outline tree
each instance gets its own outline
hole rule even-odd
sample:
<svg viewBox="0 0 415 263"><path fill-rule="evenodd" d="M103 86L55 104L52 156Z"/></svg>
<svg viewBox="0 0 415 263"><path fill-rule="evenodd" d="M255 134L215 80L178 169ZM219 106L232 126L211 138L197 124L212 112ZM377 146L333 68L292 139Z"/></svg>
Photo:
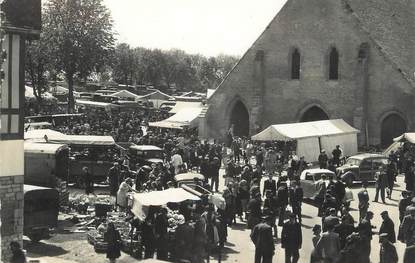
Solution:
<svg viewBox="0 0 415 263"><path fill-rule="evenodd" d="M48 82L48 75L50 68L50 54L46 44L45 43L46 41L42 33L39 40L32 42L26 46L26 56L25 63L26 61L25 71L27 79L29 79L32 85L33 89L33 93L39 105L42 103L42 94L47 90Z"/></svg>
<svg viewBox="0 0 415 263"><path fill-rule="evenodd" d="M110 56L113 51L114 41L112 26L112 22L109 10L103 5L102 0L49 0L45 5L43 17L43 31L48 42L48 46L52 55L52 61L57 69L64 72L66 80L68 84L69 95L68 100L68 111L72 112L74 107L73 86L75 77L85 79L92 71L97 71L107 63Z"/></svg>

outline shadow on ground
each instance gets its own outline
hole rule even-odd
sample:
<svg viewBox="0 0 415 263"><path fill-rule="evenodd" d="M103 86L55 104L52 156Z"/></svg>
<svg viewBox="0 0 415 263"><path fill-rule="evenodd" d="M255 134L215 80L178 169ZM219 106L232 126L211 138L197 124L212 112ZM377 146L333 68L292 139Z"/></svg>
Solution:
<svg viewBox="0 0 415 263"><path fill-rule="evenodd" d="M24 240L23 244L24 248L27 252L28 256L34 258L46 256L50 256L51 257L63 255L68 253L68 251L63 249L63 248L50 244L42 243L44 242L39 242L35 243L30 241Z"/></svg>

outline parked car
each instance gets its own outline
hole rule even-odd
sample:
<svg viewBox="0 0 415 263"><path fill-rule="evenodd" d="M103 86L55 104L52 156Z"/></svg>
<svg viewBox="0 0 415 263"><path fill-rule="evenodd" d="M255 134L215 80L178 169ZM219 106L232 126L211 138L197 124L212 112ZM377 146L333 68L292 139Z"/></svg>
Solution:
<svg viewBox="0 0 415 263"><path fill-rule="evenodd" d="M336 177L335 173L329 170L325 169L306 169L301 173L300 178L300 182L301 186L303 189L303 198L306 199L312 200L318 195L318 191L317 182L322 179L321 178L324 173L327 177L327 179L331 176L331 177L336 178ZM347 204L354 200L353 194L351 190L348 188L346 188L346 191L344 203ZM326 186L327 186L330 180L325 180Z"/></svg>
<svg viewBox="0 0 415 263"><path fill-rule="evenodd" d="M138 164L141 166L146 165L150 165L154 163L162 163L164 158L164 153L162 149L156 146L150 145L133 145L129 147L128 155L130 158L130 164L133 165Z"/></svg>
<svg viewBox="0 0 415 263"><path fill-rule="evenodd" d="M336 171L337 176L345 182L347 186L351 187L355 181L364 181L371 182L376 181L374 177L380 166L388 164L388 159L385 155L365 153L349 157L346 161L345 164L337 168Z"/></svg>
<svg viewBox="0 0 415 263"><path fill-rule="evenodd" d="M55 189L24 184L24 219L23 234L29 237L31 241L36 242L40 241L42 239L46 239L50 237L51 230L57 227L59 208L59 192Z"/></svg>

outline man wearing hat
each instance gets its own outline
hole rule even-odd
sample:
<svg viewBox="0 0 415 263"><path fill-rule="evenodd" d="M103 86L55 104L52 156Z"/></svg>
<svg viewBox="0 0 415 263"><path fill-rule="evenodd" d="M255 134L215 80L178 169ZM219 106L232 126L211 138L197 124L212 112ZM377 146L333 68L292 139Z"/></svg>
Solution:
<svg viewBox="0 0 415 263"><path fill-rule="evenodd" d="M285 222L282 229L281 238L281 247L285 249L285 263L294 263L298 262L299 256L299 250L302 245L302 236L301 225L296 220L296 216L294 213L288 212L289 220Z"/></svg>
<svg viewBox="0 0 415 263"><path fill-rule="evenodd" d="M374 202L378 202L379 191L383 203L385 203L385 190L387 183L387 176L384 165L382 165L378 168L380 169L375 173L376 187L376 192Z"/></svg>
<svg viewBox="0 0 415 263"><path fill-rule="evenodd" d="M339 235L334 232L335 221L334 223L331 219L325 219L325 223L327 227L327 231L323 233L320 239L317 243L315 249L317 257L322 259L322 262L327 263L331 263L337 261L340 255L340 242Z"/></svg>
<svg viewBox="0 0 415 263"><path fill-rule="evenodd" d="M253 229L255 226L255 225L259 223L262 215L261 202L261 195L258 191L249 202L248 205L248 209L249 213L248 220L247 224L249 229ZM271 231L271 235L272 237L272 233Z"/></svg>
<svg viewBox="0 0 415 263"><path fill-rule="evenodd" d="M398 261L398 257L396 249L393 243L391 242L390 241L387 233L382 233L379 235L380 243L380 254L379 259L380 259L379 263L397 263Z"/></svg>
<svg viewBox="0 0 415 263"><path fill-rule="evenodd" d="M320 169L327 169L328 157L325 150L323 149L320 154L318 158L319 165Z"/></svg>
<svg viewBox="0 0 415 263"><path fill-rule="evenodd" d="M268 216L265 218L265 222L257 224L252 230L250 237L255 246L255 263L271 263L275 251L275 247L272 234L272 228L271 226L273 218L272 216Z"/></svg>
<svg viewBox="0 0 415 263"><path fill-rule="evenodd" d="M387 238L391 243L395 243L396 241L396 236L393 222L389 216L387 211L383 211L382 213L381 211L381 216L383 220L383 221L379 230L379 234L385 233L387 234Z"/></svg>

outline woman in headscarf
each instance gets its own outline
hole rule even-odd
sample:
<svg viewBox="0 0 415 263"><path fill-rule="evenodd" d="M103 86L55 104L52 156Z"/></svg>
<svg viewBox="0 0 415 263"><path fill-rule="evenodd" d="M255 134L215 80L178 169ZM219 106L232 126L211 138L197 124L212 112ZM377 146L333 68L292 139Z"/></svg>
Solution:
<svg viewBox="0 0 415 263"><path fill-rule="evenodd" d="M121 245L121 238L120 233L116 229L113 222L109 222L107 230L104 235L104 241L108 243L107 250L107 258L108 258L110 262L116 262L116 259L120 257L121 255L120 251Z"/></svg>

